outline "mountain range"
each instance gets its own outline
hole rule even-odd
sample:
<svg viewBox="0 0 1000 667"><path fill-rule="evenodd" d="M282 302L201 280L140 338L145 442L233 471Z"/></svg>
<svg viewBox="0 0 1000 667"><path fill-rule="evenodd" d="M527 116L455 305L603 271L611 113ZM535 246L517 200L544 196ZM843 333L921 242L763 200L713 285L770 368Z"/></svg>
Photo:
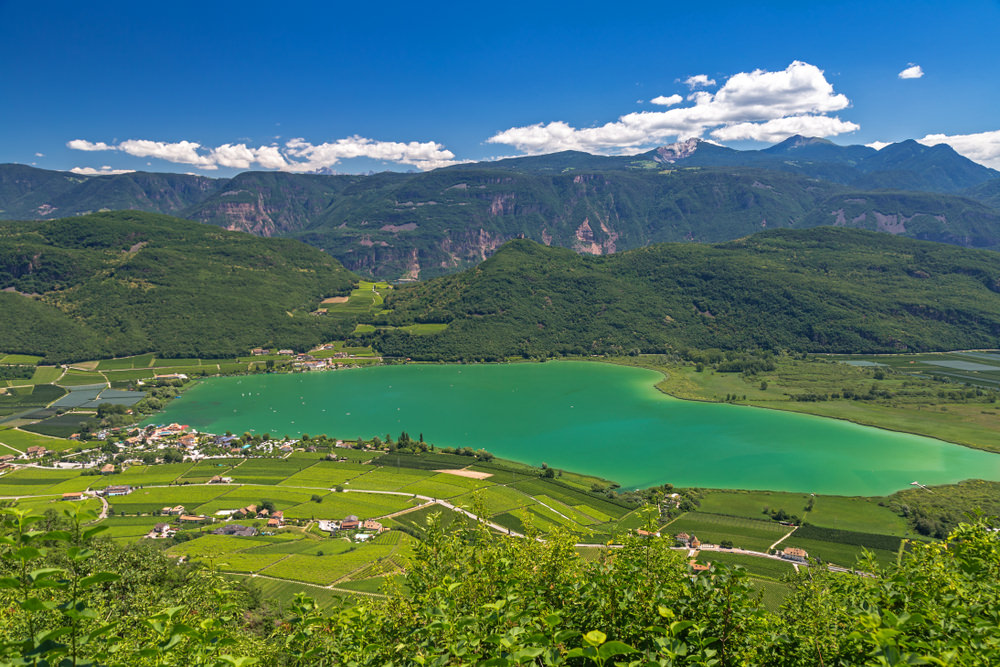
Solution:
<svg viewBox="0 0 1000 667"><path fill-rule="evenodd" d="M693 139L632 156L606 157L573 151L454 166L423 173L383 173L366 176L245 172L231 178L137 172L116 175L86 176L10 164L0 166L0 219L43 220L107 210L127 209L163 213L258 235L296 238L328 252L353 272L387 278L430 278L479 264L510 239L523 238L588 254L602 255L666 241L720 242L775 228L804 228L827 225L851 227L976 248L1000 249L1000 173L964 158L945 144L930 147L908 140L877 150L864 146L841 146L825 140L795 136L764 150L736 150Z"/></svg>

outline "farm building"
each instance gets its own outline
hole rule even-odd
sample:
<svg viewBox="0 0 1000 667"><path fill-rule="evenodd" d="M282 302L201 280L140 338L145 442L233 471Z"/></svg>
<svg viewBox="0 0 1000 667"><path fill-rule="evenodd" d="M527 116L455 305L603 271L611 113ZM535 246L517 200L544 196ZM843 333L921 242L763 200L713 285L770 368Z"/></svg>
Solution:
<svg viewBox="0 0 1000 667"><path fill-rule="evenodd" d="M379 522L374 520L369 519L361 522L361 528L365 530L373 530L380 533L386 530L383 525Z"/></svg>
<svg viewBox="0 0 1000 667"><path fill-rule="evenodd" d="M229 524L212 531L213 534L218 535L223 535L243 537L250 537L257 534L257 529L251 526L245 526L237 524Z"/></svg>
<svg viewBox="0 0 1000 667"><path fill-rule="evenodd" d="M800 548L792 547L787 547L782 551L781 556L782 558L798 562L806 562L808 555L806 551Z"/></svg>

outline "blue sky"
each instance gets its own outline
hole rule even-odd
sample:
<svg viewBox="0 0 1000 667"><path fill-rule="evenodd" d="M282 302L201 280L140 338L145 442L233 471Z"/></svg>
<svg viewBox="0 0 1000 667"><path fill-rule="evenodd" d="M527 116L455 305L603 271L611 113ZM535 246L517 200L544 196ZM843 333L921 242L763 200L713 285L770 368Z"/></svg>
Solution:
<svg viewBox="0 0 1000 667"><path fill-rule="evenodd" d="M53 169L179 171L223 177L248 169L352 172L389 169L427 169L450 163L573 148L617 155L696 136L740 148L763 146L795 133L827 136L838 143L875 143L913 138L930 143L947 142L972 159L1000 169L1000 2L860 2L692 3L376 3L197 3L17 3L0 0L0 35L6 55L0 60L0 160Z"/></svg>

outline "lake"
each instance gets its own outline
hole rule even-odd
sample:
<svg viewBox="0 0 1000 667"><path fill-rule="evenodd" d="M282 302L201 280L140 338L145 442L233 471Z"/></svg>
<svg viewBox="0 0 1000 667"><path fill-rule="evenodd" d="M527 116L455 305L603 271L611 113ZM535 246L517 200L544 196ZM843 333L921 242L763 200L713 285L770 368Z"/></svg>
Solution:
<svg viewBox="0 0 1000 667"><path fill-rule="evenodd" d="M345 439L397 436L404 429L415 439L419 433L438 446L484 448L503 458L601 476L631 489L669 482L679 486L781 490L849 495L885 495L917 481L926 484L950 483L969 478L1000 480L1000 456L932 439L794 413L723 404L682 401L664 395L653 386L662 377L655 371L590 362L563 361L498 365L405 365L323 372L208 378L174 401L151 422L178 422L211 433L269 433L274 437L323 434Z"/></svg>

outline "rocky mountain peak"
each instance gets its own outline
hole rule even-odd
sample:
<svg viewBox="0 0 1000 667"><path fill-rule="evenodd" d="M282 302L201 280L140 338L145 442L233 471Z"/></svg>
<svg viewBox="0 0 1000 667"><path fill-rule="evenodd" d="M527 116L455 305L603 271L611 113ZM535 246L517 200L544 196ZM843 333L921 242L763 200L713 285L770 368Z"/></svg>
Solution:
<svg viewBox="0 0 1000 667"><path fill-rule="evenodd" d="M695 138L691 138L686 140L663 146L656 149L656 159L662 162L673 163L679 160L687 158L694 154L698 148L702 140Z"/></svg>

